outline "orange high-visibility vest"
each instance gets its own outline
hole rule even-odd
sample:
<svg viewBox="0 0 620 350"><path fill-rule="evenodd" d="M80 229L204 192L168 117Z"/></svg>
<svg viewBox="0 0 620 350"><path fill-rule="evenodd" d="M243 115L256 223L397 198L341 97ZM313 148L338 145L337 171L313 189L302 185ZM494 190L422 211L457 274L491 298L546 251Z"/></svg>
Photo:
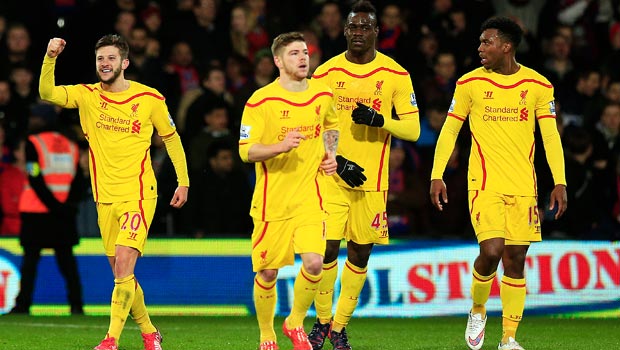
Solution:
<svg viewBox="0 0 620 350"><path fill-rule="evenodd" d="M57 132L43 132L43 133L31 135L28 139L34 146L38 154L38 166L45 183L57 200L63 203L67 200L72 182L76 174L79 155L77 145L64 136ZM32 187L27 183L20 197L19 206L19 212L36 213L47 213L49 210L38 197Z"/></svg>

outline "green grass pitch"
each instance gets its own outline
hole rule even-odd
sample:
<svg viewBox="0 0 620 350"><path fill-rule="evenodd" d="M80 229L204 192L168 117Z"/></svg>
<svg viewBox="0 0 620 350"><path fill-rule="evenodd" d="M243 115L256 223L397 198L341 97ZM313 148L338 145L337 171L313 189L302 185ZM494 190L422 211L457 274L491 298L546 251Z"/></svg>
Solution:
<svg viewBox="0 0 620 350"><path fill-rule="evenodd" d="M466 321L465 317L400 318L354 318L347 329L354 350L416 350L467 349L463 336ZM51 349L55 350L92 349L106 333L109 317L99 316L28 316L0 315L0 350L36 350ZM620 320L614 317L600 318L578 318L531 316L526 315L518 331L518 339L527 350L603 350L620 349ZM258 344L258 328L254 317L153 316L152 320L164 335L163 350L226 349L256 349ZM138 328L132 320L128 320L120 344L120 350L143 350ZM501 318L489 317L486 340L483 349L496 349L501 335ZM282 318L276 318L275 325L281 350L292 349L290 341L281 334ZM312 320L306 319L306 331L310 330ZM328 341L324 349L332 349Z"/></svg>

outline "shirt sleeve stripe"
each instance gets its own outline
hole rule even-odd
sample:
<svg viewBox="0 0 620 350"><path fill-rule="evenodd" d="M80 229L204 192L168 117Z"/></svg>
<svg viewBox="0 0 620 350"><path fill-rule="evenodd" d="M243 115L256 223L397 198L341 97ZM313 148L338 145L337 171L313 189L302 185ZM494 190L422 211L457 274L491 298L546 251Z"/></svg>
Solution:
<svg viewBox="0 0 620 350"><path fill-rule="evenodd" d="M260 105L269 101L280 101L296 107L302 107L307 106L314 102L318 98L322 96L327 96L331 98L334 95L330 92L325 91L314 95L309 101L302 103L298 103L279 97L271 97L265 98L261 100L256 103L251 103L247 102L245 106L252 108L260 106Z"/></svg>
<svg viewBox="0 0 620 350"><path fill-rule="evenodd" d="M448 113L447 115L450 117L452 117L459 120L463 122L465 121L465 118L457 115L453 113Z"/></svg>
<svg viewBox="0 0 620 350"><path fill-rule="evenodd" d="M550 84L547 84L538 80L534 79L523 79L511 85L503 85L496 82L488 78L482 77L473 77L457 82L457 85L463 85L470 82L474 81L479 80L485 81L499 88L506 89L511 89L525 83L535 83L547 88L551 88L554 87Z"/></svg>
<svg viewBox="0 0 620 350"><path fill-rule="evenodd" d="M554 115L540 115L542 116L537 116L537 119L551 118L554 119L557 117Z"/></svg>

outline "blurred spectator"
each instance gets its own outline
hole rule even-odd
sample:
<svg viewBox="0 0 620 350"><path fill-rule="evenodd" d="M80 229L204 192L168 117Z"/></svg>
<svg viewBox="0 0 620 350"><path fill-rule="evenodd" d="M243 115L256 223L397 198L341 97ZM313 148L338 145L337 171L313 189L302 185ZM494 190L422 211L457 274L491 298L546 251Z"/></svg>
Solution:
<svg viewBox="0 0 620 350"><path fill-rule="evenodd" d="M330 0L326 0L322 5L319 14L316 19L320 29L319 32L319 44L322 54L323 63L324 62L346 50L347 46L344 34L344 18L341 12L338 2Z"/></svg>
<svg viewBox="0 0 620 350"><path fill-rule="evenodd" d="M239 131L241 118L245 104L249 97L258 89L272 82L275 78L276 69L270 49L264 49L255 54L253 74L247 81L238 91L235 95L232 112L231 124L230 127L236 135Z"/></svg>
<svg viewBox="0 0 620 350"><path fill-rule="evenodd" d="M84 140L78 142L79 154L79 167L76 176L82 176L84 185L83 191L81 191L79 200L77 204L77 213L76 222L78 235L81 237L100 237L96 204L93 199L93 194L92 185L90 177L89 164L89 158L90 156L88 142Z"/></svg>
<svg viewBox="0 0 620 350"><path fill-rule="evenodd" d="M620 64L617 63L620 62L620 22L615 22L610 26L609 33L610 52L605 55L602 59L602 66L601 68L603 73L607 79L616 81L620 81Z"/></svg>
<svg viewBox="0 0 620 350"><path fill-rule="evenodd" d="M158 3L151 1L148 5L140 14L140 19L144 26L147 32L148 37L161 41L163 39L162 26L162 17L161 10ZM134 50L130 50L131 53Z"/></svg>
<svg viewBox="0 0 620 350"><path fill-rule="evenodd" d="M259 18L252 14L250 8L244 4L238 4L233 7L231 12L230 37L233 51L245 57L250 61L254 61L254 55L261 49L270 47L269 39L266 30L257 22Z"/></svg>
<svg viewBox="0 0 620 350"><path fill-rule="evenodd" d="M204 170L207 166L208 160L206 157L206 152L210 144L215 140L220 139L224 139L236 145L238 143L238 139L232 135L228 127L229 117L228 106L221 100L216 99L210 104L206 106L207 108L203 113L204 127L195 137L191 138L187 154L191 181L191 174L195 174Z"/></svg>
<svg viewBox="0 0 620 350"><path fill-rule="evenodd" d="M194 188L192 204L194 211L192 216L194 229L194 237L199 238L216 234L250 234L252 227L252 223L247 211L250 206L252 193L248 178L240 167L235 166L235 160L238 156L238 152L230 140L218 139L210 144L206 151L206 157L208 161L205 168L196 175L192 181Z"/></svg>
<svg viewBox="0 0 620 350"><path fill-rule="evenodd" d="M0 50L0 77L8 77L13 67L19 65L27 67L38 75L39 64L38 59L34 60L32 53L30 32L26 26L23 23L15 22L9 24L6 33L6 47L2 50Z"/></svg>
<svg viewBox="0 0 620 350"><path fill-rule="evenodd" d="M26 172L25 147L25 140L20 138L12 151L12 162L0 162L0 217L1 221L0 230L0 236L19 236L21 228L21 221L19 209L19 200L22 192L28 180ZM0 123L0 141L4 140L4 128Z"/></svg>
<svg viewBox="0 0 620 350"><path fill-rule="evenodd" d="M252 70L250 61L248 61L246 57L235 53L233 53L227 58L225 67L227 80L227 91L233 95L236 95L240 88L245 85L249 78Z"/></svg>
<svg viewBox="0 0 620 350"><path fill-rule="evenodd" d="M185 93L191 90L200 89L200 80L198 70L195 64L191 47L186 41L174 43L168 63L165 67L165 70L168 75L168 92L170 97L167 98L167 104L170 111L176 111L180 101Z"/></svg>
<svg viewBox="0 0 620 350"><path fill-rule="evenodd" d="M422 110L430 103L437 100L446 99L446 96L452 96L456 86L457 76L457 71L456 60L454 54L450 52L439 52L434 58L433 71L433 75L426 78L420 86L424 87L416 91L420 105L420 109Z"/></svg>
<svg viewBox="0 0 620 350"><path fill-rule="evenodd" d="M222 24L217 21L218 11L218 2L215 0L195 0L192 10L193 16L184 22L177 22L175 26L167 29L175 33L175 41L184 40L189 44L195 54L196 62L200 62L202 66L218 65L223 66L231 50L229 36L227 36L228 31ZM224 13L220 15L228 15Z"/></svg>
<svg viewBox="0 0 620 350"><path fill-rule="evenodd" d="M201 88L195 98L189 102L184 118L182 113L178 114L179 121L178 125L183 137L183 142L187 145L191 144L191 140L199 133L205 125L204 120L205 113L211 109L214 104L224 102L227 109L231 109L234 103L232 95L226 89L226 78L224 70L220 67L210 67L206 72L202 80Z"/></svg>
<svg viewBox="0 0 620 350"><path fill-rule="evenodd" d="M4 123L7 144L15 144L17 135L25 134L27 127L29 110L28 112L28 105L24 104L23 101L13 98L10 84L8 80L4 80L0 78L0 122Z"/></svg>
<svg viewBox="0 0 620 350"><path fill-rule="evenodd" d="M620 103L620 80L613 80L615 81L610 81L607 85L604 95L606 100L611 102Z"/></svg>
<svg viewBox="0 0 620 350"><path fill-rule="evenodd" d="M379 18L380 24L379 35L377 43L377 49L381 52L393 58L394 58L397 50L397 44L400 37L405 35L406 31L403 20L401 16L402 11L397 4L388 4L383 9Z"/></svg>
<svg viewBox="0 0 620 350"><path fill-rule="evenodd" d="M555 213L548 210L548 205L543 206L546 210L543 222L543 231L552 238L595 239L603 234L597 230L607 230L608 226L605 222L609 223L610 212L604 210L604 205L598 200L600 187L596 182L601 180L597 176L589 161L593 148L591 135L585 128L570 125L565 128L563 135L563 141L565 152L566 181L571 185L567 187L568 200L571 205L567 210L566 214L554 222L551 218Z"/></svg>
<svg viewBox="0 0 620 350"><path fill-rule="evenodd" d="M12 90L11 97L17 101L17 103L23 106L29 106L36 103L39 97L38 92L35 88L33 78L33 73L26 65L19 64L12 68L9 78L12 84Z"/></svg>
<svg viewBox="0 0 620 350"><path fill-rule="evenodd" d="M128 40L131 34L131 31L136 24L137 20L136 16L133 12L129 11L121 11L116 15L116 19L114 25L114 31Z"/></svg>
<svg viewBox="0 0 620 350"><path fill-rule="evenodd" d="M152 42L156 42L157 39L149 38L146 28L141 26L137 26L131 29L128 39L129 47L130 45L129 58L130 63L125 72L125 77L130 80L136 81L151 86L167 96L168 94L166 83L166 76L163 69L163 63L159 56L159 52L153 50Z"/></svg>
<svg viewBox="0 0 620 350"><path fill-rule="evenodd" d="M20 290L11 313L29 314L32 303L37 270L42 248L53 248L57 264L66 282L71 314L83 314L82 290L76 260L73 254L73 246L79 243L76 227L76 208L79 197L83 190L82 177L77 175L78 169L78 148L75 143L54 130L56 112L53 106L46 104L37 104L32 107L29 122L30 135L25 146L26 166L28 181L20 197L19 208L21 215L21 226L20 243L24 250L24 254L20 269L21 277Z"/></svg>
<svg viewBox="0 0 620 350"><path fill-rule="evenodd" d="M409 143L396 138L392 138L389 163L389 188L387 200L388 224L391 235L398 236L402 236L420 233L413 228L420 225L418 218L415 214L420 212L420 207L426 205L427 200L426 195L426 188L422 186L415 177L416 160L414 151Z"/></svg>
<svg viewBox="0 0 620 350"><path fill-rule="evenodd" d="M538 30L539 26L540 14L547 0L493 0L492 2L496 11L496 15L501 15L510 17L518 23L523 31L523 40L517 49L517 53L523 63L528 66L533 66L538 58L539 52Z"/></svg>
<svg viewBox="0 0 620 350"><path fill-rule="evenodd" d="M601 80L601 75L596 69L584 69L579 72L576 82L572 87L565 90L557 91L556 98L562 104L563 117L565 125L572 124L585 127L590 128L597 122L600 114L600 106L602 99L600 92Z"/></svg>
<svg viewBox="0 0 620 350"><path fill-rule="evenodd" d="M571 57L571 34L565 34L561 32L556 32L551 38L548 43L546 48L543 62L538 63L542 66L541 73L545 75L556 89L556 95L560 95L569 89L570 85L574 84L575 74L575 66Z"/></svg>

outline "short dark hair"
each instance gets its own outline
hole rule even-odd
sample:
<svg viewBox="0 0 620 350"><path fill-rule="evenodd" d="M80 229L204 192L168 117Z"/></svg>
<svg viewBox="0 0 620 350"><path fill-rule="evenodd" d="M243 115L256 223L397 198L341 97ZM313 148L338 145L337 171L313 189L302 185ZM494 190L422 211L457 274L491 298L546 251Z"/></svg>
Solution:
<svg viewBox="0 0 620 350"><path fill-rule="evenodd" d="M217 139L213 141L212 141L210 145L207 147L206 156L207 154L207 159L211 159L217 157L221 151L225 151L227 150L233 152L233 145L228 141L224 139Z"/></svg>
<svg viewBox="0 0 620 350"><path fill-rule="evenodd" d="M121 57L121 59L128 59L129 51L129 45L126 39L120 35L114 34L109 34L104 36L98 40L95 46L95 52L102 47L109 46L113 46L119 49Z"/></svg>
<svg viewBox="0 0 620 350"><path fill-rule="evenodd" d="M498 16L487 19L481 26L481 32L482 32L488 29L498 29L498 34L501 38L501 39L512 43L515 50L519 45L522 39L523 31L519 25L513 20L507 17L503 16Z"/></svg>
<svg viewBox="0 0 620 350"><path fill-rule="evenodd" d="M351 12L352 13L365 13L372 14L376 16L376 9L373 4L369 1L365 0L360 0L352 5Z"/></svg>
<svg viewBox="0 0 620 350"><path fill-rule="evenodd" d="M274 39L271 47L271 51L273 56L277 56L280 51L285 47L291 43L298 41L305 42L304 35L300 32L288 32L279 35Z"/></svg>

